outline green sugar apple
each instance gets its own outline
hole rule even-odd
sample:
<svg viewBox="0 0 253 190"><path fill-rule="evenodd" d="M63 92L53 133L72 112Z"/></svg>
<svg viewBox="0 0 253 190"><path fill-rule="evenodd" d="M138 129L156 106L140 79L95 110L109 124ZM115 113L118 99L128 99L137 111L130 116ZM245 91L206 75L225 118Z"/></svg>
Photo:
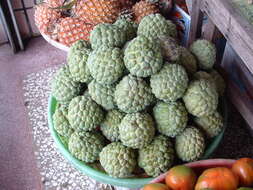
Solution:
<svg viewBox="0 0 253 190"><path fill-rule="evenodd" d="M118 48L108 48L104 46L103 46L98 49L93 51L89 56L88 60L87 65L92 76L97 82L101 84L105 84L109 85L114 83L119 80L119 78L123 75L125 68L124 66L123 55L122 51Z"/></svg>
<svg viewBox="0 0 253 190"><path fill-rule="evenodd" d="M130 177L135 168L137 164L136 157L134 150L130 148L124 146L122 143L118 142L113 142L102 149L101 153L99 154L100 162L105 171L111 176L117 178L121 178Z"/></svg>
<svg viewBox="0 0 253 190"><path fill-rule="evenodd" d="M139 36L130 41L130 42L127 46L124 52L124 62L126 67L132 75L139 77L147 77L158 72L161 68L163 64L163 60L161 50L160 44L156 41L152 39L150 39L144 36Z"/></svg>
<svg viewBox="0 0 253 190"><path fill-rule="evenodd" d="M132 113L137 112L143 110L148 106L152 104L155 98L151 91L151 89L147 83L142 79L131 75L127 75L122 79L116 87L115 94L114 93L115 100L119 109L124 112L128 113Z"/></svg>
<svg viewBox="0 0 253 190"><path fill-rule="evenodd" d="M211 70L210 74L212 77L215 83L217 91L221 97L222 95L223 97L224 91L225 93L226 84L222 76L215 70Z"/></svg>
<svg viewBox="0 0 253 190"><path fill-rule="evenodd" d="M126 37L127 41L132 40L135 36L136 38L137 28L134 22L128 20L123 18L119 19L113 24L115 25L121 29L126 33Z"/></svg>
<svg viewBox="0 0 253 190"><path fill-rule="evenodd" d="M182 160L188 162L196 161L196 160L200 159L204 152L205 148L205 142L203 134L200 131L200 130L194 127L191 126L187 128L181 134L176 137L175 147L178 157Z"/></svg>
<svg viewBox="0 0 253 190"><path fill-rule="evenodd" d="M175 39L169 36L159 36L159 39L158 37L161 46L162 52L163 57L165 61L175 61L179 60L180 56L180 47Z"/></svg>
<svg viewBox="0 0 253 190"><path fill-rule="evenodd" d="M188 78L186 71L181 65L175 64L165 64L163 68L156 74L151 76L150 83L153 92L157 98L162 100L166 102L173 101L175 101L183 96L187 88L189 79Z"/></svg>
<svg viewBox="0 0 253 190"><path fill-rule="evenodd" d="M169 169L172 165L173 164L175 155L172 143L171 143L169 138L165 136L161 135L160 135L156 137L155 137L151 144L147 145L146 147L139 150L138 163L139 166L144 169L147 175L154 177L156 177L165 172L169 170Z"/></svg>
<svg viewBox="0 0 253 190"><path fill-rule="evenodd" d="M185 128L187 124L188 120L188 114L186 109L184 105L180 102L172 102L168 103L162 102L158 102L156 106L153 109L153 114L156 121L158 131L163 134L169 137L174 137L182 132Z"/></svg>
<svg viewBox="0 0 253 190"><path fill-rule="evenodd" d="M122 120L125 115L125 114L119 111L114 109L115 110L112 110L108 111L106 115L105 120L101 123L100 128L103 134L106 138L112 142L115 142L120 140L119 135L119 126Z"/></svg>
<svg viewBox="0 0 253 190"><path fill-rule="evenodd" d="M145 113L133 113L131 114L127 114L122 120L119 126L119 130L120 138L121 141L125 146L130 147L135 149L142 148L148 145L152 140L155 134L155 130L154 123L152 118L149 114Z"/></svg>

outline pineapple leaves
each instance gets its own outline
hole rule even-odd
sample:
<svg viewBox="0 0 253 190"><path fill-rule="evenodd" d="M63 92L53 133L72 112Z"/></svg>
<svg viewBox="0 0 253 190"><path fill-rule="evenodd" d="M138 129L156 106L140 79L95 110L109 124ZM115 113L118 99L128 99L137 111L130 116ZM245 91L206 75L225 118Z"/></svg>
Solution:
<svg viewBox="0 0 253 190"><path fill-rule="evenodd" d="M70 9L76 4L77 0L73 0L71 1L67 4L65 4L66 0L64 3L64 5L62 6L56 7L51 9L66 9L64 10Z"/></svg>

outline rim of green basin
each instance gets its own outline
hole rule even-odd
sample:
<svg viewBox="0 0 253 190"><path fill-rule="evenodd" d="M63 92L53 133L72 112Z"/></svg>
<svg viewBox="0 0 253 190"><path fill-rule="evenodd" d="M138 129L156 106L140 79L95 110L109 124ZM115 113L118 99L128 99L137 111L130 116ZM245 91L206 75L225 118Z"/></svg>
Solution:
<svg viewBox="0 0 253 190"><path fill-rule="evenodd" d="M111 177L105 173L96 169L95 169L81 161L72 156L61 140L54 128L52 120L52 117L55 111L57 103L56 99L52 96L49 97L48 106L48 121L50 132L59 151L74 167L86 175L102 183L109 184L114 186L130 188L140 188L147 184L152 180L155 178L115 178ZM227 106L225 98L223 98L221 102L221 106L222 112L224 119L224 129L219 135L212 139L207 148L202 158L201 159L208 159L218 146L221 141L223 137L223 135L227 125Z"/></svg>

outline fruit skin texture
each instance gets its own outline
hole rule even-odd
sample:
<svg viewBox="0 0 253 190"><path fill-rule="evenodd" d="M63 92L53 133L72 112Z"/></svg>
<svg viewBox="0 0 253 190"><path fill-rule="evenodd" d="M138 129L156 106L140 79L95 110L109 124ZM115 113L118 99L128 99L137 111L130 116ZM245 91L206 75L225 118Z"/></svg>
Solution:
<svg viewBox="0 0 253 190"><path fill-rule="evenodd" d="M162 36L167 36L176 37L177 35L176 25L174 24L170 21L165 19L162 15L158 14L150 14L152 15L145 16L141 21L138 28L137 34L139 35L143 35L147 37L152 37L156 38Z"/></svg>
<svg viewBox="0 0 253 190"><path fill-rule="evenodd" d="M115 25L106 23L101 23L94 27L94 28L91 33L90 40L92 47L92 49L96 49L103 45L103 46L112 47L122 47L125 43L127 39L126 34L123 29L122 29Z"/></svg>
<svg viewBox="0 0 253 190"><path fill-rule="evenodd" d="M161 70L156 74L151 76L150 83L153 92L157 98L166 102L173 101L175 101L183 96L187 88L189 79L188 78L186 71L181 65L175 64L165 64Z"/></svg>
<svg viewBox="0 0 253 190"><path fill-rule="evenodd" d="M134 113L143 110L148 106L152 104L155 98L151 91L151 89L148 85L143 79L139 78L129 75L127 75L122 79L116 87L115 94L115 100L119 109L124 112L127 113Z"/></svg>
<svg viewBox="0 0 253 190"><path fill-rule="evenodd" d="M195 161L199 159L203 155L205 148L205 142L203 134L196 128L191 126L187 128L181 133L181 134L176 137L175 147L178 157L182 160L188 162Z"/></svg>
<svg viewBox="0 0 253 190"><path fill-rule="evenodd" d="M88 59L89 54L91 53L91 48L90 50L88 42L83 40L79 40L72 45L68 54L67 60L70 72L72 77L74 81L79 82L85 83L91 81L92 79L92 78L86 64Z"/></svg>
<svg viewBox="0 0 253 190"><path fill-rule="evenodd" d="M136 160L136 156L134 150L130 148L124 146L122 143L118 142L114 142L103 148L103 149L99 155L100 159L100 162L102 166L109 175L116 178L122 178L131 176L131 174L134 170L137 164Z"/></svg>
<svg viewBox="0 0 253 190"><path fill-rule="evenodd" d="M104 117L104 113L101 107L92 100L88 95L83 95L85 96L78 96L72 99L69 105L68 118L70 124L73 129L78 130L86 131L90 131L94 129L103 121Z"/></svg>
<svg viewBox="0 0 253 190"><path fill-rule="evenodd" d="M54 8L62 6L64 4L64 0L45 0L45 4L46 3L50 6L48 7Z"/></svg>
<svg viewBox="0 0 253 190"><path fill-rule="evenodd" d="M121 18L123 19L119 19L113 24L115 25L124 31L125 34L126 32L126 37L127 41L129 41L133 39L135 36L136 38L137 28L134 22L128 20Z"/></svg>
<svg viewBox="0 0 253 190"><path fill-rule="evenodd" d="M223 167L219 167L217 168L213 168L205 170L202 174L198 179L197 183L195 187L195 190L201 190L205 188L208 188L218 190L233 190L237 189L238 184L238 180L237 176L233 174L233 173L230 169Z"/></svg>
<svg viewBox="0 0 253 190"><path fill-rule="evenodd" d="M150 176L156 177L165 172L171 167L174 161L174 151L173 146L168 137L162 135L158 135L160 136L155 137L151 144L147 145L146 147L139 150L139 154L138 161L139 166L144 169L146 173Z"/></svg>
<svg viewBox="0 0 253 190"><path fill-rule="evenodd" d="M90 23L96 25L100 23L112 23L116 20L121 8L121 3L117 0L78 0L76 6L74 10L74 12L78 18L80 18L88 23Z"/></svg>
<svg viewBox="0 0 253 190"><path fill-rule="evenodd" d="M78 159L87 163L91 163L99 159L99 154L102 150L102 149L105 145L104 138L102 135L97 132L76 132L72 134L69 140L68 146L71 154Z"/></svg>
<svg viewBox="0 0 253 190"><path fill-rule="evenodd" d="M79 95L81 91L81 84L72 80L71 75L69 71L68 65L64 65L63 67L58 70L54 77L52 81L52 95L56 98L57 102L66 105L68 105L71 100L75 97Z"/></svg>
<svg viewBox="0 0 253 190"><path fill-rule="evenodd" d="M241 186L250 187L252 187L253 185L253 159L249 158L242 158L238 160L233 164L232 169L233 173L237 175L239 178L239 182Z"/></svg>
<svg viewBox="0 0 253 190"><path fill-rule="evenodd" d="M103 134L106 138L112 142L115 142L120 140L119 135L119 126L122 120L125 115L125 114L115 109L108 112L107 113L104 121L101 123L100 128Z"/></svg>
<svg viewBox="0 0 253 190"><path fill-rule="evenodd" d="M207 70L213 69L212 68L216 60L216 49L214 45L210 42L206 40L198 40L194 42L190 47L191 52L195 55L198 61L198 62L200 69Z"/></svg>
<svg viewBox="0 0 253 190"><path fill-rule="evenodd" d="M67 46L70 46L77 41L81 39L88 41L90 37L90 34L93 29L94 26L90 24L85 23L84 21L78 18L75 18L67 17L62 19L59 25L58 32L58 36L59 42Z"/></svg>
<svg viewBox="0 0 253 190"><path fill-rule="evenodd" d="M168 188L165 184L159 183L154 183L152 184L148 184L144 186L143 190L170 190L169 187Z"/></svg>
<svg viewBox="0 0 253 190"><path fill-rule="evenodd" d="M142 1L137 2L133 7L132 9L135 16L135 20L137 23L141 23L140 22L143 18L144 17L148 15L158 13L159 11L159 9L153 4L145 0L140 0Z"/></svg>
<svg viewBox="0 0 253 190"><path fill-rule="evenodd" d="M216 110L218 105L218 94L216 90L214 85L210 81L203 79L202 79L191 82L183 98L185 105L189 113L190 113L195 116L200 117L213 114Z"/></svg>
<svg viewBox="0 0 253 190"><path fill-rule="evenodd" d="M165 36L163 35L158 37L160 45L161 43L162 54L165 61L175 61L179 60L180 56L180 47L175 39L169 36Z"/></svg>
<svg viewBox="0 0 253 190"><path fill-rule="evenodd" d="M225 91L226 85L226 84L222 76L215 70L211 70L210 74L212 77L215 83L217 91L221 97L222 96L223 96Z"/></svg>
<svg viewBox="0 0 253 190"><path fill-rule="evenodd" d="M136 149L145 147L146 146L151 143L152 140L155 134L155 128L154 123L152 118L149 114L145 113L133 113L131 114L127 114L122 120L119 126L120 139L123 144L124 145L128 147Z"/></svg>
<svg viewBox="0 0 253 190"><path fill-rule="evenodd" d="M198 125L197 126L203 130L208 138L212 138L216 136L222 131L223 127L223 119L219 112L216 111L212 114L207 116L197 117L194 118L194 122Z"/></svg>
<svg viewBox="0 0 253 190"><path fill-rule="evenodd" d="M174 137L182 132L185 128L187 124L188 120L188 114L185 107L184 106L181 102L174 102L168 103L162 102L158 102L154 108L153 109L153 115L156 121L158 131L163 134L169 137Z"/></svg>
<svg viewBox="0 0 253 190"><path fill-rule="evenodd" d="M169 170L165 178L166 183L168 187L169 187L173 190L193 190L194 188L194 186L197 180L197 176L196 175L192 169L188 167L183 165L178 165L180 166L175 166Z"/></svg>
<svg viewBox="0 0 253 190"><path fill-rule="evenodd" d="M148 37L142 36L138 36L129 43L126 48L124 52L124 62L126 67L132 75L139 77L147 77L158 72L161 68L163 64L163 59L162 57L160 45L154 40L146 38Z"/></svg>
<svg viewBox="0 0 253 190"><path fill-rule="evenodd" d="M103 47L93 51L89 56L87 64L89 70L92 76L96 81L97 82L104 85L109 85L115 83L123 74L125 68L124 65L123 59L123 55L122 51L118 48L108 48L103 46Z"/></svg>

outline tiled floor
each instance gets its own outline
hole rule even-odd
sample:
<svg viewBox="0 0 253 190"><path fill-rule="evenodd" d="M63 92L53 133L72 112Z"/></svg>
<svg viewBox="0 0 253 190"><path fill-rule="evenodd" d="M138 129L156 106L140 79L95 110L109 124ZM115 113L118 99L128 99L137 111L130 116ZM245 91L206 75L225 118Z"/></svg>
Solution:
<svg viewBox="0 0 253 190"><path fill-rule="evenodd" d="M34 158L33 151L32 137L28 122L26 110L23 99L22 81L23 77L29 73L38 71L50 66L62 63L66 57L66 53L56 49L48 44L41 38L30 40L26 51L13 55L8 45L0 46L0 190L41 190L41 182Z"/></svg>

